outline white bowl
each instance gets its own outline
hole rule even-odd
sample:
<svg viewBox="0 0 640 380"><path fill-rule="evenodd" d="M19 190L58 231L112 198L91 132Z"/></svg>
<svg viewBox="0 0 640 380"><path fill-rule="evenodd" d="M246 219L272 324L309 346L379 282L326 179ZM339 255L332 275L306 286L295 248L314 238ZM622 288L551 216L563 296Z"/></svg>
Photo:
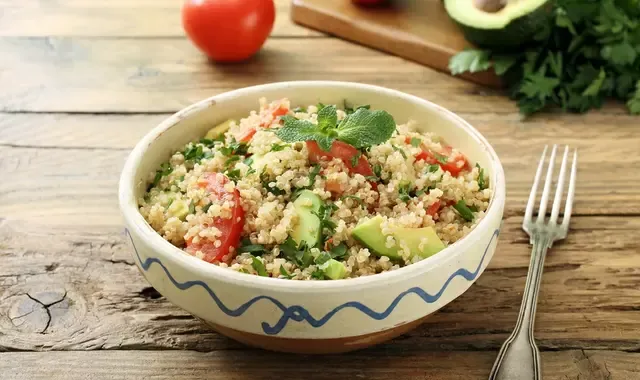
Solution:
<svg viewBox="0 0 640 380"><path fill-rule="evenodd" d="M143 275L153 287L169 300L226 335L248 344L274 350L305 353L344 352L369 346L395 337L414 327L424 318L453 300L469 288L491 261L499 236L505 201L505 180L502 166L494 150L479 132L455 114L428 101L394 90L364 84L324 81L301 81L268 84L240 89L214 96L190 106L169 117L145 136L135 147L126 161L120 181L119 199L128 234L133 244L134 259ZM472 163L478 162L489 174L493 197L485 216L468 235L430 258L397 270L360 278L328 281L293 281L248 275L213 265L191 256L166 241L150 227L138 210L137 199L145 190L147 176L186 143L199 138L212 126L229 118L240 118L257 108L260 96L270 100L286 97L290 99L293 107L319 103L341 104L345 98L352 104L369 104L374 108L383 109L392 114L399 124L413 118L427 131L433 131L466 154Z"/></svg>

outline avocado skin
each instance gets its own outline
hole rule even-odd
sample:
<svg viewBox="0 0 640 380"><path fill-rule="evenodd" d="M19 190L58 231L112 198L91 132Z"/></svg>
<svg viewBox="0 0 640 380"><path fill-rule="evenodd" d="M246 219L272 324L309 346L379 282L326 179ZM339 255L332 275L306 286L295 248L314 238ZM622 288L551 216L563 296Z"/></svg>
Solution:
<svg viewBox="0 0 640 380"><path fill-rule="evenodd" d="M550 2L548 2L529 13L513 20L503 28L499 29L484 29L463 24L451 18L459 27L467 41L480 48L485 48L497 51L509 51L520 50L526 45L530 44L534 39L535 34L544 28L548 28L551 21Z"/></svg>

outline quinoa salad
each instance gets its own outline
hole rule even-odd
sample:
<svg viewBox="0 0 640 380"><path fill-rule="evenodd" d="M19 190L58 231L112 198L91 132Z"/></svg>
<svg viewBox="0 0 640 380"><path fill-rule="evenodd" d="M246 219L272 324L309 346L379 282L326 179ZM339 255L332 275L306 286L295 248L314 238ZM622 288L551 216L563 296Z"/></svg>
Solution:
<svg viewBox="0 0 640 380"><path fill-rule="evenodd" d="M294 108L289 99L277 99L270 102L261 98L258 109L237 120L228 120L210 129L202 139L189 143L170 157L155 173L150 173L147 191L139 200L139 210L150 226L165 239L188 254L215 265L248 274L291 280L333 280L371 275L400 268L430 257L468 234L484 216L492 195L487 174L481 166L470 163L464 154L434 134L419 132L415 121L397 124L393 116L383 110L374 110L366 105L354 106L317 104Z"/></svg>

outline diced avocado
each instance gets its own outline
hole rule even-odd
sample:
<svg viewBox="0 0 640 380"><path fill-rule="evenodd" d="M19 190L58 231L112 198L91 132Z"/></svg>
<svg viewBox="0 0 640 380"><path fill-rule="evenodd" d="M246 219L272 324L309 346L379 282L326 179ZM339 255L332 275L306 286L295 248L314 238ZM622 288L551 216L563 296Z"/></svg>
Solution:
<svg viewBox="0 0 640 380"><path fill-rule="evenodd" d="M532 41L535 34L544 28L549 21L550 14L544 5L551 2L547 0L520 0L516 1L498 0L445 0L444 5L449 16L458 24L467 40L480 47L509 50L515 48L519 48Z"/></svg>
<svg viewBox="0 0 640 380"><path fill-rule="evenodd" d="M205 138L210 139L215 139L222 135L223 134L228 130L229 130L231 124L235 122L235 120L231 119L228 120L217 125L209 130L205 136Z"/></svg>
<svg viewBox="0 0 640 380"><path fill-rule="evenodd" d="M346 276L346 268L344 264L334 259L330 259L318 267L324 272L324 275L333 280L342 279Z"/></svg>
<svg viewBox="0 0 640 380"><path fill-rule="evenodd" d="M298 220L290 235L293 240L300 244L304 241L310 247L315 247L320 243L321 237L321 233L320 220L317 214L320 210L322 202L319 196L309 190L303 190L293 204L298 217Z"/></svg>
<svg viewBox="0 0 640 380"><path fill-rule="evenodd" d="M177 199L179 200L174 200L168 208L167 211L169 217L176 217L181 220L184 220L187 215L189 211L189 203L185 200Z"/></svg>
<svg viewBox="0 0 640 380"><path fill-rule="evenodd" d="M400 259L399 244L401 242L409 248L412 256L417 255L423 258L427 258L445 248L443 244L432 227L414 228L394 228L391 234L397 243L389 249L386 245L386 236L382 233L381 224L383 219L380 215L361 223L352 230L352 237L367 247L374 253L380 256L386 256L392 259Z"/></svg>

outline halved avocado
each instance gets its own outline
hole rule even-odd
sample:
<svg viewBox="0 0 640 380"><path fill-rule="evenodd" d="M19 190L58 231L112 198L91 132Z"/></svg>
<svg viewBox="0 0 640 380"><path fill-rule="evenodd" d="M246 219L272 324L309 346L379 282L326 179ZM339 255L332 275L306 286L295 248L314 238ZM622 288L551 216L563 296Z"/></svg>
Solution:
<svg viewBox="0 0 640 380"><path fill-rule="evenodd" d="M550 0L444 0L444 5L447 12L462 30L466 40L479 47L501 50L507 50L527 44L532 41L535 34L548 25L550 14L545 6Z"/></svg>

